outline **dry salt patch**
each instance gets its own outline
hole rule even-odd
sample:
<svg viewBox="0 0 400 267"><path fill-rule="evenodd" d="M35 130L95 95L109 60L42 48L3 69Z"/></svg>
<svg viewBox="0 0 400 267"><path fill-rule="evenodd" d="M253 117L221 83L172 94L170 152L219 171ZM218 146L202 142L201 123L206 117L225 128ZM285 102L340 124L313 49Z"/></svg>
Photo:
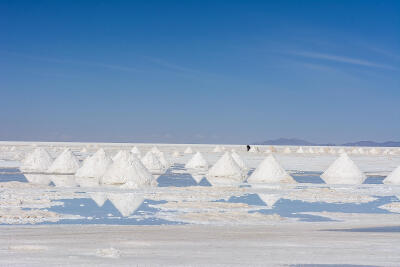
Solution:
<svg viewBox="0 0 400 267"><path fill-rule="evenodd" d="M45 149L41 148L36 148L32 153L28 155L22 163L22 165L20 169L24 172L45 172L51 165L53 160L52 159L50 155Z"/></svg>
<svg viewBox="0 0 400 267"><path fill-rule="evenodd" d="M101 179L101 183L107 185L121 186L125 188L133 188L152 187L158 185L155 179L138 158L134 155L124 150L110 166Z"/></svg>
<svg viewBox="0 0 400 267"><path fill-rule="evenodd" d="M153 174L160 174L164 173L164 167L157 156L152 151L148 151L146 154L141 160L144 166Z"/></svg>
<svg viewBox="0 0 400 267"><path fill-rule="evenodd" d="M191 147L187 147L184 152L186 154L192 154L193 152L192 148Z"/></svg>
<svg viewBox="0 0 400 267"><path fill-rule="evenodd" d="M260 164L257 168L251 175L248 179L248 183L297 183L281 166L276 160L274 156L270 155L260 163Z"/></svg>
<svg viewBox="0 0 400 267"><path fill-rule="evenodd" d="M386 177L383 181L384 184L400 184L400 166L398 167Z"/></svg>
<svg viewBox="0 0 400 267"><path fill-rule="evenodd" d="M78 170L80 166L79 161L76 157L71 151L70 149L66 149L60 154L52 164L47 171L48 173L65 174L73 174Z"/></svg>
<svg viewBox="0 0 400 267"><path fill-rule="evenodd" d="M185 168L190 169L202 169L200 170L208 169L208 163L200 152L198 152L186 163Z"/></svg>
<svg viewBox="0 0 400 267"><path fill-rule="evenodd" d="M345 152L338 157L321 176L325 183L330 184L361 184L365 181L366 177L365 175L348 156Z"/></svg>
<svg viewBox="0 0 400 267"><path fill-rule="evenodd" d="M96 251L96 255L100 257L109 258L120 258L121 254L121 252L117 249L110 247L112 248L99 249Z"/></svg>
<svg viewBox="0 0 400 267"><path fill-rule="evenodd" d="M89 157L84 160L82 167L78 169L75 175L79 177L100 178L106 171L113 161L108 157L103 149L99 149L96 153Z"/></svg>
<svg viewBox="0 0 400 267"><path fill-rule="evenodd" d="M213 185L224 184L235 184L244 182L245 178L246 178L241 168L232 157L230 153L226 152L212 167L209 171L207 176L207 180Z"/></svg>

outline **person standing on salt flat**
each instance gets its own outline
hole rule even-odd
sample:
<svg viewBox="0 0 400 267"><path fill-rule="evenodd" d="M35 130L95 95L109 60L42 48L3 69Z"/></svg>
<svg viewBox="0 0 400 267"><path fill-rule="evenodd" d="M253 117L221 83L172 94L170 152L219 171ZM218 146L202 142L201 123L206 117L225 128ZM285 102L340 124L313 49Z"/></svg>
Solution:
<svg viewBox="0 0 400 267"><path fill-rule="evenodd" d="M270 155L260 163L256 169L247 180L248 183L297 183L280 165L276 160L274 156Z"/></svg>
<svg viewBox="0 0 400 267"><path fill-rule="evenodd" d="M383 181L384 184L400 184L400 166L399 166L386 177Z"/></svg>
<svg viewBox="0 0 400 267"><path fill-rule="evenodd" d="M60 154L52 164L47 171L47 172L51 173L64 174L73 174L79 169L80 165L79 161L76 157L71 151L71 150L67 148Z"/></svg>
<svg viewBox="0 0 400 267"><path fill-rule="evenodd" d="M247 145L246 148L248 152L251 148L250 145Z"/></svg>
<svg viewBox="0 0 400 267"><path fill-rule="evenodd" d="M41 148L37 148L23 160L22 165L20 169L25 172L45 172L51 165L53 161L50 155L45 149Z"/></svg>
<svg viewBox="0 0 400 267"><path fill-rule="evenodd" d="M120 186L124 188L133 188L131 189L139 188L152 187L157 186L156 180L137 157L131 153L125 151L121 151L116 159L110 166L101 179L101 184L108 185Z"/></svg>
<svg viewBox="0 0 400 267"><path fill-rule="evenodd" d="M96 178L100 178L106 171L113 161L106 155L105 151L101 147L96 153L91 156L86 158L83 162L83 163L82 167L78 169L75 175L75 176L79 177Z"/></svg>
<svg viewBox="0 0 400 267"><path fill-rule="evenodd" d="M365 181L366 177L365 175L348 156L345 152L338 157L321 176L326 184L361 184Z"/></svg>
<svg viewBox="0 0 400 267"><path fill-rule="evenodd" d="M246 178L241 168L232 157L230 153L226 152L212 167L209 171L207 176L207 180L214 185L220 185L218 184L226 185L242 183Z"/></svg>
<svg viewBox="0 0 400 267"><path fill-rule="evenodd" d="M186 163L185 168L190 169L208 170L208 163L200 152L198 152Z"/></svg>

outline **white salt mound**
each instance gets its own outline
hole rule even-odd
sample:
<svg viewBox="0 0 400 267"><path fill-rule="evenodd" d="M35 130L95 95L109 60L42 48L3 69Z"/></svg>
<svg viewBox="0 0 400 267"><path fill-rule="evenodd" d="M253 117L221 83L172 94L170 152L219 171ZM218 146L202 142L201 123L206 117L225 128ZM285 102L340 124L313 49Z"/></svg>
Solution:
<svg viewBox="0 0 400 267"><path fill-rule="evenodd" d="M297 151L296 152L296 153L303 154L304 152L303 148L301 147L299 147Z"/></svg>
<svg viewBox="0 0 400 267"><path fill-rule="evenodd" d="M185 151L183 152L186 154L192 154L193 152L192 148L191 147L187 147Z"/></svg>
<svg viewBox="0 0 400 267"><path fill-rule="evenodd" d="M362 184L366 178L365 174L361 172L359 168L355 164L348 156L345 152L339 156L320 177L328 184Z"/></svg>
<svg viewBox="0 0 400 267"><path fill-rule="evenodd" d="M180 156L180 152L177 150L175 150L172 155L174 156L172 157L176 157L175 158Z"/></svg>
<svg viewBox="0 0 400 267"><path fill-rule="evenodd" d="M248 179L248 183L297 183L281 166L276 160L274 156L270 155L260 163L256 169Z"/></svg>
<svg viewBox="0 0 400 267"><path fill-rule="evenodd" d="M259 151L258 147L254 146L251 146L249 152L255 153L259 152Z"/></svg>
<svg viewBox="0 0 400 267"><path fill-rule="evenodd" d="M386 177L383 181L384 184L400 184L400 166L398 167Z"/></svg>
<svg viewBox="0 0 400 267"><path fill-rule="evenodd" d="M78 177L83 177L100 178L106 171L110 165L111 165L112 161L106 154L104 150L105 149L99 149L96 153L89 157L84 160L82 167L78 169L75 175Z"/></svg>
<svg viewBox="0 0 400 267"><path fill-rule="evenodd" d="M112 161L118 161L120 157L123 157L127 155L125 154L129 152L122 150L118 151L112 158Z"/></svg>
<svg viewBox="0 0 400 267"><path fill-rule="evenodd" d="M235 152L234 151L231 155L232 157L238 165L242 170L246 170L248 169L246 165L240 156Z"/></svg>
<svg viewBox="0 0 400 267"><path fill-rule="evenodd" d="M208 173L209 179L208 177L208 181L215 180L211 178L226 178L232 182L242 182L245 180L245 176L242 171L242 170L236 162L232 157L230 153L226 152L212 167L209 171ZM218 182L218 180L215 181Z"/></svg>
<svg viewBox="0 0 400 267"><path fill-rule="evenodd" d="M373 148L369 150L369 154L374 155L375 155L379 154L379 150L377 148Z"/></svg>
<svg viewBox="0 0 400 267"><path fill-rule="evenodd" d="M151 152L155 154L159 154L161 152L155 145L153 148L152 146Z"/></svg>
<svg viewBox="0 0 400 267"><path fill-rule="evenodd" d="M160 174L164 172L164 167L158 158L152 151L148 151L146 154L141 160L143 164L151 173L156 174Z"/></svg>
<svg viewBox="0 0 400 267"><path fill-rule="evenodd" d="M218 153L222 152L222 148L218 145L214 148L213 152Z"/></svg>
<svg viewBox="0 0 400 267"><path fill-rule="evenodd" d="M160 153L156 155L161 164L164 169L168 169L169 168L171 164L166 158L164 152L160 152Z"/></svg>
<svg viewBox="0 0 400 267"><path fill-rule="evenodd" d="M286 147L283 151L283 153L288 154L290 154L292 152L290 148L288 147Z"/></svg>
<svg viewBox="0 0 400 267"><path fill-rule="evenodd" d="M136 146L132 148L131 153L139 155L141 155L141 152Z"/></svg>
<svg viewBox="0 0 400 267"><path fill-rule="evenodd" d="M313 148L309 148L308 151L308 153L312 154L315 153Z"/></svg>
<svg viewBox="0 0 400 267"><path fill-rule="evenodd" d="M45 149L41 148L36 148L32 153L28 155L22 163L21 169L22 171L37 172L45 172L51 165L53 160L52 159L50 155Z"/></svg>
<svg viewBox="0 0 400 267"><path fill-rule="evenodd" d="M190 169L208 169L208 164L204 157L203 156L200 152L198 152L186 163L185 168Z"/></svg>
<svg viewBox="0 0 400 267"><path fill-rule="evenodd" d="M110 166L101 179L101 184L112 185L116 185L121 186L127 188L135 188L152 187L158 185L155 179L138 158L133 154L126 151L122 151L119 156Z"/></svg>
<svg viewBox="0 0 400 267"><path fill-rule="evenodd" d="M79 161L76 157L71 151L70 149L66 149L59 155L49 168L48 171L49 173L68 174L73 174L78 170L80 166Z"/></svg>

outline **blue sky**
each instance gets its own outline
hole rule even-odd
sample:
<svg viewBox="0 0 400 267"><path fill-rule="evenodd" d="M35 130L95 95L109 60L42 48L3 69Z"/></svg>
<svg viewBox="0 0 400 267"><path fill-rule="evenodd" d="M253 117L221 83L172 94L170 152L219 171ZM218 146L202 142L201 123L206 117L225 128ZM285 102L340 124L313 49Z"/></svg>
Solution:
<svg viewBox="0 0 400 267"><path fill-rule="evenodd" d="M142 142L248 143L283 137L295 137L317 142L332 142L339 143L358 140L400 140L400 1L92 1L2 1L0 3L0 140L99 141Z"/></svg>

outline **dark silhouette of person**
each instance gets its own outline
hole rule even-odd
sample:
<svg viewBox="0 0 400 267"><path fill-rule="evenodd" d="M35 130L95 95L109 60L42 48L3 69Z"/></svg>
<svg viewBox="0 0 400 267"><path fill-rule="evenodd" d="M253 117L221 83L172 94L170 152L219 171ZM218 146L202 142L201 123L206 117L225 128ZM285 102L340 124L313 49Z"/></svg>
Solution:
<svg viewBox="0 0 400 267"><path fill-rule="evenodd" d="M247 145L247 151L251 150L250 149L250 145Z"/></svg>

